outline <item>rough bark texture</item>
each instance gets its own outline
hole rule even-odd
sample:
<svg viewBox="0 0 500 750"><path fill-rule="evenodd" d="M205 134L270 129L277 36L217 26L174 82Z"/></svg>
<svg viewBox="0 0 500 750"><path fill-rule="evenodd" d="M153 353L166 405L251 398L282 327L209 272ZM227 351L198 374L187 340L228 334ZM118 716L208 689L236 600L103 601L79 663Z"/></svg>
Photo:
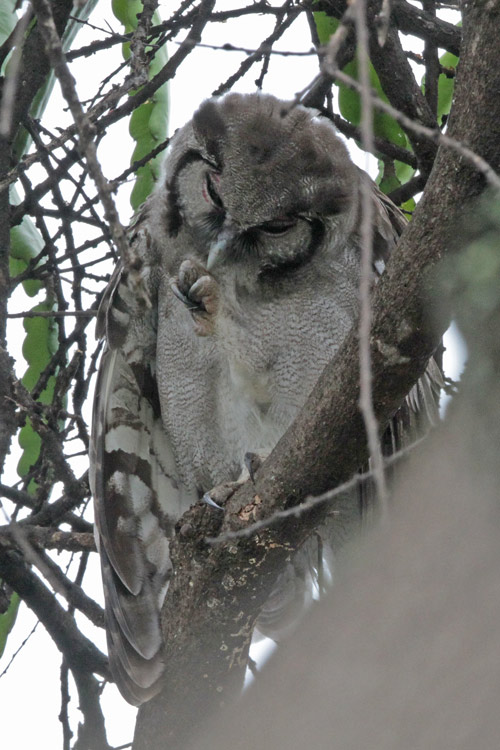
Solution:
<svg viewBox="0 0 500 750"><path fill-rule="evenodd" d="M133 750L187 748L195 726L203 727L203 716L218 706L240 680L255 612L267 595L275 572L293 546L301 542L321 516L321 510L247 539L207 548L203 537L212 535L219 522L209 509L195 508L183 517L172 552L175 573L164 608L166 678L164 692L140 709ZM435 321L436 292L433 273L442 256L451 248L457 222L472 198L484 191L484 180L460 154L440 147L424 196L393 260L375 292L372 342L374 406L380 425L385 425L422 372L446 326L446 315ZM255 485L246 484L229 502L220 531L244 527L249 520L269 516L275 510L300 502L309 494L319 494L348 478L367 457L364 429L358 406L358 346L354 332L325 372L299 418L258 473ZM465 4L462 55L456 83L456 94L448 132L483 156L496 170L500 170L500 69L498 65L498 35L491 34L500 24L500 1Z"/></svg>
<svg viewBox="0 0 500 750"><path fill-rule="evenodd" d="M45 82L51 68L49 61L45 52L44 42L39 30L35 28L28 36L23 49L22 61L19 72L19 77L12 121L16 128L24 120L39 89ZM55 23L59 34L62 35L73 7L73 0L59 0L51 4Z"/></svg>
<svg viewBox="0 0 500 750"><path fill-rule="evenodd" d="M3 466L9 448L11 437L16 428L15 407L10 386L12 381L13 363L6 351L6 332L7 306L10 282L9 271L10 237L10 218L9 191L6 187L0 194L0 417L0 472ZM39 89L43 85L50 70L50 66L44 51L43 42L36 27L28 36L23 48L21 62L17 75L16 95L14 101L14 111L11 118L11 132L0 137L0 182L7 175L11 165L11 150L13 141L22 123L28 115L33 100ZM73 5L73 0L61 0L52 4L54 16L59 33L63 32Z"/></svg>
<svg viewBox="0 0 500 750"><path fill-rule="evenodd" d="M375 750L492 748L497 745L500 728L497 699L500 688L500 659L499 504L500 385L497 374L500 368L498 329L500 318L500 277L496 274L497 308L488 322L467 310L468 321L460 321L471 354L468 370L445 424L411 456L393 495L389 522L353 545L331 596L321 603L274 658L238 705L234 701L220 717L214 717L190 749L247 750L288 750L292 748L368 748Z"/></svg>
<svg viewBox="0 0 500 750"><path fill-rule="evenodd" d="M13 363L7 352L6 345L6 330L9 277L10 229L10 218L9 195L8 188L0 191L0 474L3 468L5 457L9 449L11 437L16 428L15 411L15 404L11 399L10 378L12 371ZM0 176L4 174L9 165L9 152L5 137L0 139Z"/></svg>

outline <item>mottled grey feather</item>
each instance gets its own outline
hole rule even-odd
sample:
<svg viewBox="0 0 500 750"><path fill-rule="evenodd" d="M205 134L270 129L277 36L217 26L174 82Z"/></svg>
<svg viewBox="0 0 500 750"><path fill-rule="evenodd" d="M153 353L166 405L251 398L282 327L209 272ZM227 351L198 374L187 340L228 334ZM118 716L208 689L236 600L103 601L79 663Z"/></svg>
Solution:
<svg viewBox="0 0 500 750"><path fill-rule="evenodd" d="M374 209L374 284L395 246L405 222L403 215L351 161L331 123L301 106L293 107L270 96L232 94L205 102L173 139L165 161L163 176L132 227L131 240L140 273L152 305L148 307L125 271L118 267L103 298L97 332L108 340L97 383L92 455L97 537L101 552L111 666L121 692L132 704L147 700L157 690L162 669L159 613L170 574L168 543L175 522L189 505L218 484L239 479L248 452L265 457L297 416L322 371L338 349L357 319L360 266L360 195L364 185L372 192ZM288 631L306 605L330 577L333 553L361 521L370 493L365 487L357 500L347 496L339 515L327 521L282 570L257 625L262 633L278 638ZM418 422L436 420L437 375L432 365L391 425L384 444L394 451Z"/></svg>

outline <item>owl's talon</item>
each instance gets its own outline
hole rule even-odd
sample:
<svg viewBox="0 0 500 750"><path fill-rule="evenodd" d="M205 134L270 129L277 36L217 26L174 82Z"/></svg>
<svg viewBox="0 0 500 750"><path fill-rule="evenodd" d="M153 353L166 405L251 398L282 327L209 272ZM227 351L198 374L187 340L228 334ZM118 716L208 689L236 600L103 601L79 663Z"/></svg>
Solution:
<svg viewBox="0 0 500 750"><path fill-rule="evenodd" d="M172 290L176 297L184 303L193 316L195 333L200 336L206 336L214 333L214 317L217 311L218 303L218 286L215 280L200 263L194 260L186 260L180 265L178 277L170 283Z"/></svg>
<svg viewBox="0 0 500 750"><path fill-rule="evenodd" d="M190 298L209 314L215 314L217 305L216 283L212 276L204 275L197 280L191 287L189 291Z"/></svg>
<svg viewBox="0 0 500 750"><path fill-rule="evenodd" d="M264 459L261 455L251 452L246 452L244 458L244 463L247 470L252 483L255 483L255 474L262 464Z"/></svg>
<svg viewBox="0 0 500 750"><path fill-rule="evenodd" d="M223 511L223 508L226 503L243 482L239 480L235 481L230 481L222 483L214 487L208 492L203 495L202 501L209 505Z"/></svg>
<svg viewBox="0 0 500 750"><path fill-rule="evenodd" d="M191 299L182 293L175 281L170 282L170 286L174 294L178 299L184 303L189 310L199 310L199 305L194 303Z"/></svg>
<svg viewBox="0 0 500 750"><path fill-rule="evenodd" d="M209 492L208 492L203 495L202 500L202 501L210 506L222 511L223 511L223 508L212 499Z"/></svg>

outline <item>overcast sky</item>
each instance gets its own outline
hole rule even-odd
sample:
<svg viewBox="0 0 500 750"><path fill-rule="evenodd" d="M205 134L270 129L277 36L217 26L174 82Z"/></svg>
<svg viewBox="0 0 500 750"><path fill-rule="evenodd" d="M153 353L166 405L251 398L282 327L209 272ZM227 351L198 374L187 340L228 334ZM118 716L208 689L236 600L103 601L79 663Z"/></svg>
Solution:
<svg viewBox="0 0 500 750"><path fill-rule="evenodd" d="M61 656L43 627L38 626L36 633L22 650L5 676L0 679L0 704L2 708L2 738L4 746L17 750L34 747L57 749L62 746L61 726L57 718L60 709L59 678ZM198 48L183 63L170 87L170 133L186 122L200 103L233 71L245 56L240 53ZM264 80L264 90L285 99L307 86L318 70L315 57L284 57L272 56L269 73ZM210 25L203 35L203 43L219 45L229 42L236 46L253 47L264 38L263 23L271 31L274 20L250 16L244 20ZM131 740L136 711L122 700L113 686L105 688L103 700L110 744L117 746ZM133 146L127 131L128 123L122 122L112 128L100 145L99 153L106 176L112 179L128 165ZM74 62L72 67L81 100L86 100L94 94L104 72L101 54ZM12 655L29 633L37 619L23 605L0 666L0 674ZM276 48L299 51L310 49L310 33L305 18L298 18ZM50 127L63 127L70 122L69 115L62 113L63 104L57 83L44 122ZM97 27L120 29L112 14L110 0L101 0L91 19ZM93 556L85 581L87 590L102 602L97 556ZM122 222L128 223L131 213L128 197L132 184L120 189L118 205ZM234 88L241 92L252 92L261 67L255 66ZM104 634L89 625L85 619L77 616L78 621L101 648L105 648ZM117 66L122 61L120 48L116 46L105 53L108 61L106 72ZM77 37L75 47L90 43L98 36L96 32L84 28ZM359 166L366 167L365 156L349 143L349 148ZM242 1L217 2L217 10L242 6ZM373 177L376 172L376 162L372 157L369 169ZM172 3L160 2L160 11L172 7ZM169 50L171 56L177 47L171 43ZM457 365L451 364L451 372L455 374ZM22 328L19 337L13 333L22 343ZM24 360L20 359L21 373Z"/></svg>

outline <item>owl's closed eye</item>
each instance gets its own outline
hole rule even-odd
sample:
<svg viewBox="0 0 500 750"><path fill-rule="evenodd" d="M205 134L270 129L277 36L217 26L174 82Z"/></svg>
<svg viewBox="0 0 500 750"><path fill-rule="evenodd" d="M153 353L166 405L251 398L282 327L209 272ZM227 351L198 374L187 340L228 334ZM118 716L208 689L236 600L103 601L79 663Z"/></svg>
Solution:
<svg viewBox="0 0 500 750"><path fill-rule="evenodd" d="M160 182L143 207L133 229L134 250L143 259L143 273L153 306L147 309L135 298L125 268L116 269L100 310L100 331L107 331L107 345L101 363L95 401L91 461L96 520L105 593L108 643L112 671L124 697L137 705L160 689L162 638L159 615L171 573L168 544L179 516L207 492L245 476L247 454L266 457L294 420L327 363L331 360L357 318L360 265L359 198L362 182L369 179L355 167L331 123L302 106L293 106L268 95L229 94L221 99L206 101L172 140ZM257 624L262 632L275 637L286 631L311 597L318 571L318 539L298 552L284 571L277 571L277 582ZM369 181L374 203L374 261L387 260L404 225L403 216ZM359 502L349 503L342 518L321 531L323 555L329 565L340 535L359 522ZM432 380L426 375L419 387L419 401L435 412Z"/></svg>

